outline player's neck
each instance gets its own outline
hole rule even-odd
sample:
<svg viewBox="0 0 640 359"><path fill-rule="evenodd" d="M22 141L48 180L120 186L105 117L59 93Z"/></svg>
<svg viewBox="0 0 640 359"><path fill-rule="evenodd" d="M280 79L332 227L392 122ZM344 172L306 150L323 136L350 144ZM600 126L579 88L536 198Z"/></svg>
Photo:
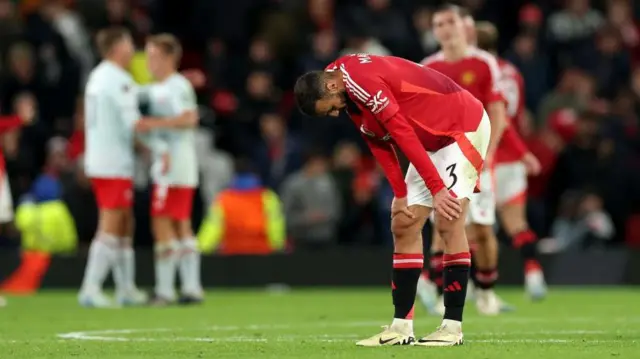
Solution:
<svg viewBox="0 0 640 359"><path fill-rule="evenodd" d="M461 59L465 57L467 53L469 46L470 45L464 44L461 45L445 47L443 47L442 50L444 57L446 61L456 61Z"/></svg>
<svg viewBox="0 0 640 359"><path fill-rule="evenodd" d="M111 57L109 58L105 58L105 62L106 61L122 69L124 69L126 70L128 64L127 64L123 61L122 61L115 57Z"/></svg>
<svg viewBox="0 0 640 359"><path fill-rule="evenodd" d="M156 76L156 80L161 81L163 81L167 79L176 73L176 71L172 69L170 70L161 72L161 73Z"/></svg>

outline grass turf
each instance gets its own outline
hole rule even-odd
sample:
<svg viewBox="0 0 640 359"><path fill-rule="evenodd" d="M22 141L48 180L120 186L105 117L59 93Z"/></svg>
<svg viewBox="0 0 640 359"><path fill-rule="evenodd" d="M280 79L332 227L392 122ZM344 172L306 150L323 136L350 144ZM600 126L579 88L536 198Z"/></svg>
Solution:
<svg viewBox="0 0 640 359"><path fill-rule="evenodd" d="M275 294L264 291L227 291L222 289L208 293L206 304L198 307L99 309L84 309L77 306L74 292L44 292L34 297L10 298L9 306L0 310L0 358L32 359L43 358L98 358L102 359L165 358L302 358L306 359L325 358L371 359L376 358L426 358L537 359L545 358L579 359L615 357L626 358L640 358L640 320L639 293L631 288L600 288L570 289L554 288L546 302L530 303L524 299L521 290L504 290L500 292L504 299L517 306L518 311L491 318L477 316L474 306L469 306L466 314L464 346L451 348L394 347L376 348L359 348L354 345L355 340L378 333L380 325L388 324L392 312L389 291L382 289L318 290L297 290L282 294ZM425 335L439 325L439 318L428 317L424 311L416 309L416 336Z"/></svg>

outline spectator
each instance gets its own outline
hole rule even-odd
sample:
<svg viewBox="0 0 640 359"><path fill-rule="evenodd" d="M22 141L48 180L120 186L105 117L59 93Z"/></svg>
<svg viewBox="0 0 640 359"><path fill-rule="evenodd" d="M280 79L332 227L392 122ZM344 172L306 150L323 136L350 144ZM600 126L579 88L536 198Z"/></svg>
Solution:
<svg viewBox="0 0 640 359"><path fill-rule="evenodd" d="M279 115L275 113L265 113L260 119L260 124L262 141L258 143L254 150L253 161L264 184L269 187L275 190L279 190L284 179L301 167L301 146L296 136L288 132L284 119Z"/></svg>
<svg viewBox="0 0 640 359"><path fill-rule="evenodd" d="M615 229L610 215L604 210L602 198L595 193L590 192L580 195L576 195L570 196L565 200L564 209L556 220L553 225L552 233L553 243L544 243L545 247L551 247L554 252L558 252L567 250L584 249L596 247L601 247L607 242L614 238Z"/></svg>
<svg viewBox="0 0 640 359"><path fill-rule="evenodd" d="M593 40L596 33L604 21L602 14L591 7L590 0L566 0L564 9L551 15L548 22L548 31L552 54L560 69L575 65L576 61L593 55L595 51L593 44Z"/></svg>
<svg viewBox="0 0 640 359"><path fill-rule="evenodd" d="M628 50L631 56L631 61L633 66L640 65L640 27L638 23L634 18L632 8L629 0L611 0L606 2L608 7L607 14L608 22L618 31L625 48Z"/></svg>
<svg viewBox="0 0 640 359"><path fill-rule="evenodd" d="M383 56L389 55L392 53L374 37L367 33L367 31L355 25L354 28L347 33L345 42L346 46L339 54L343 55L359 53L364 53Z"/></svg>
<svg viewBox="0 0 640 359"><path fill-rule="evenodd" d="M299 73L305 73L314 70L323 69L335 59L337 55L337 46L335 37L333 32L329 31L324 31L313 34L312 43L312 48L310 52L302 56L299 61Z"/></svg>
<svg viewBox="0 0 640 359"><path fill-rule="evenodd" d="M0 0L0 71L4 66L9 48L15 43L19 41L23 38L23 29L15 10L14 2L10 0Z"/></svg>
<svg viewBox="0 0 640 359"><path fill-rule="evenodd" d="M599 96L610 99L617 93L618 89L626 85L630 74L630 60L628 54L625 50L621 41L619 32L615 28L608 26L604 26L599 31L596 38L596 43L597 53L593 56L589 58L581 59L581 62L588 72L594 75Z"/></svg>
<svg viewBox="0 0 640 359"><path fill-rule="evenodd" d="M424 7L417 10L413 15L413 24L417 34L419 49L414 52L411 52L410 58L419 61L427 55L431 54L437 51L439 45L438 44L433 33L431 20L433 15L431 9Z"/></svg>
<svg viewBox="0 0 640 359"><path fill-rule="evenodd" d="M241 159L236 162L235 176L229 188L221 192L213 204L208 215L201 225L198 235L199 246L203 254L218 253L224 255L265 255L285 250L285 223L279 199L275 192L263 186L258 176L253 173L247 160Z"/></svg>
<svg viewBox="0 0 640 359"><path fill-rule="evenodd" d="M587 107L594 98L596 89L593 77L577 69L567 69L563 74L555 89L549 93L542 99L537 112L538 123L538 127L544 124L548 121L550 115L558 110L565 109L571 109L579 112L587 108Z"/></svg>
<svg viewBox="0 0 640 359"><path fill-rule="evenodd" d="M366 7L353 7L349 14L348 21L354 26L362 26L366 24L369 36L381 42L385 48L389 49L391 52L400 56L405 56L408 49L408 40L411 38L408 26L401 12L393 7L390 0L366 0Z"/></svg>
<svg viewBox="0 0 640 359"><path fill-rule="evenodd" d="M512 48L506 53L505 57L515 65L521 72L523 76L525 87L525 104L527 108L536 109L542 99L549 89L550 77L548 59L541 52L538 46L535 33L528 31L522 31L515 39Z"/></svg>
<svg viewBox="0 0 640 359"><path fill-rule="evenodd" d="M282 186L282 197L287 224L288 233L296 248L315 249L325 248L335 243L340 217L341 219L339 194L335 183L329 171L329 163L326 157L319 152L312 152L307 155L306 162L302 170L289 176Z"/></svg>

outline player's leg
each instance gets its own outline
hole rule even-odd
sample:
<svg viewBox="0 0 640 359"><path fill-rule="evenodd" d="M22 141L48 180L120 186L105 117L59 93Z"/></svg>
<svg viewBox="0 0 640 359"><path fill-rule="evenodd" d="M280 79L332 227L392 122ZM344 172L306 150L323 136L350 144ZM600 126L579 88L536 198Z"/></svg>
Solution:
<svg viewBox="0 0 640 359"><path fill-rule="evenodd" d="M124 217L124 231L120 239L120 245L118 251L113 273L116 286L116 297L120 305L140 305L146 303L148 299L146 293L138 289L135 283L136 270L135 265L135 254L133 246L133 236L135 229L135 221L133 212L131 208L126 210Z"/></svg>
<svg viewBox="0 0 640 359"><path fill-rule="evenodd" d="M181 292L180 303L185 304L198 303L202 301L204 292L202 288L200 274L200 253L197 240L194 235L192 227L191 217L195 188L176 187L174 191L175 195L173 199L171 211L175 222L175 229L180 243L180 247L178 263L181 286Z"/></svg>
<svg viewBox="0 0 640 359"><path fill-rule="evenodd" d="M417 294L419 300L428 312L431 314L442 316L444 313L444 302L442 297L443 289L442 285L443 273L442 258L444 251L444 243L435 228L435 222L433 212L430 217L432 225L432 232L430 250L429 268L421 276L418 283Z"/></svg>
<svg viewBox="0 0 640 359"><path fill-rule="evenodd" d="M529 227L526 217L526 170L521 162L499 166L496 170L498 189L497 195L498 207L498 214L500 218L502 227L506 234L511 237L514 247L519 250L524 262L525 286L528 294L535 300L544 298L547 290L542 269L537 258L537 235Z"/></svg>
<svg viewBox="0 0 640 359"><path fill-rule="evenodd" d="M113 302L103 294L102 287L109 272L115 263L119 246L119 239L123 232L125 209L130 201L130 192L127 192L127 188L131 189L130 184L123 180L105 179L92 179L92 184L99 209L99 219L97 232L90 246L82 284L78 298L81 305L92 307L108 307L113 306Z"/></svg>
<svg viewBox="0 0 640 359"><path fill-rule="evenodd" d="M0 170L0 222L0 226L2 226L13 221L14 217L13 208L13 203L10 190L9 183L5 170ZM0 307L5 307L7 303L6 299L0 295Z"/></svg>
<svg viewBox="0 0 640 359"><path fill-rule="evenodd" d="M392 295L394 307L394 318L392 324L381 333L370 338L358 342L357 345L364 346L403 345L411 345L415 340L413 329L414 302L416 297L417 283L423 269L424 263L422 235L422 229L431 211L429 207L421 205L411 205L410 209L416 218L410 218L402 213L393 216L391 227L394 240L394 246L392 280Z"/></svg>
<svg viewBox="0 0 640 359"><path fill-rule="evenodd" d="M437 214L436 219L437 229L445 244L445 252L443 256L444 275L443 279L445 311L442 324L437 331L419 340L415 345L428 346L452 346L462 344L463 339L462 330L462 321L468 282L471 258L465 231L465 219L468 209L468 199L464 198L461 201L463 212L460 218L449 220Z"/></svg>
<svg viewBox="0 0 640 359"><path fill-rule="evenodd" d="M175 228L174 221L170 214L170 209L172 197L172 188L168 188L154 185L152 196L151 221L154 240L154 254L155 282L154 297L151 304L159 306L166 305L173 303L176 299L175 290L175 276L176 276L180 246Z"/></svg>
<svg viewBox="0 0 640 359"><path fill-rule="evenodd" d="M201 282L200 271L200 253L197 240L194 235L190 218L176 221L176 228L180 244L179 271L181 286L180 304L187 304L200 303L203 299L204 294Z"/></svg>

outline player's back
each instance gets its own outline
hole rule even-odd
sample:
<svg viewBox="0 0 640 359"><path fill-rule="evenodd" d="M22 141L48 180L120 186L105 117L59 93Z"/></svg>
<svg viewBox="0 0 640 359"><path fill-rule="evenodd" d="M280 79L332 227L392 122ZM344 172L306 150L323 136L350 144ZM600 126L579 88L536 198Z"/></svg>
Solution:
<svg viewBox="0 0 640 359"><path fill-rule="evenodd" d="M85 171L89 177L106 178L129 178L133 176L134 165L133 142L134 131L133 127L139 116L136 86L131 77L125 70L108 61L102 61L91 73L86 85L84 98L86 147L85 154Z"/></svg>
<svg viewBox="0 0 640 359"><path fill-rule="evenodd" d="M150 115L167 119L181 115L186 111L197 110L197 103L194 91L189 81L180 74L175 73L163 81L152 84L146 89L149 100ZM169 176L173 185L196 186L198 182L197 156L195 149L195 129L187 128L161 131L160 136L168 142L172 163Z"/></svg>
<svg viewBox="0 0 640 359"><path fill-rule="evenodd" d="M387 98L385 86L396 101L401 113L419 127L437 136L446 136L452 133L470 132L475 131L482 116L482 104L460 86L443 74L405 59L390 56L357 55L340 58L336 63L340 66L348 89L351 82L355 88L359 81L372 84L366 86L373 89L367 101L363 101L371 112L375 114L387 107ZM357 89L351 93L363 92ZM350 69L358 73L350 74ZM379 90L375 91L377 85Z"/></svg>

